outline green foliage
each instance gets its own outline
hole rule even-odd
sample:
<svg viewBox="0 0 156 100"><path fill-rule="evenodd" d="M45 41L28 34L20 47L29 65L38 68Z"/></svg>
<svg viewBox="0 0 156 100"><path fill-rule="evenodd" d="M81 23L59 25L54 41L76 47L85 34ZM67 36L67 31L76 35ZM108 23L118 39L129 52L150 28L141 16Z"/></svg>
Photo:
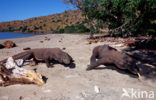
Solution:
<svg viewBox="0 0 156 100"><path fill-rule="evenodd" d="M60 29L57 33L64 33L64 29Z"/></svg>
<svg viewBox="0 0 156 100"><path fill-rule="evenodd" d="M155 29L156 23L153 23L156 18L155 16L156 12L156 0L63 0L74 5L79 8L83 11L83 15L87 16L87 17L89 21L94 27L93 28L97 27L96 28L96 29L108 27L110 35L119 36L132 36L140 34L146 35L147 34L154 36L156 35L156 27ZM91 23L91 22L95 21L94 22L96 21L96 24Z"/></svg>
<svg viewBox="0 0 156 100"><path fill-rule="evenodd" d="M58 33L82 33L89 32L89 28L88 30L83 24L80 24L76 25L67 26L63 29L61 29L55 32Z"/></svg>

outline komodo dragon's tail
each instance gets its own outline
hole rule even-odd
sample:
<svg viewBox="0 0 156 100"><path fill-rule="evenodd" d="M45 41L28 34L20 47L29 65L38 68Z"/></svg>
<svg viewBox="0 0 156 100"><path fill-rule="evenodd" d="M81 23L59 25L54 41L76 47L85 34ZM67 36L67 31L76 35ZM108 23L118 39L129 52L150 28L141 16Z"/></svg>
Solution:
<svg viewBox="0 0 156 100"><path fill-rule="evenodd" d="M25 56L31 52L31 49L30 51L22 52L12 56L14 60L21 59ZM2 64L6 63L8 58L5 59L0 61L0 64Z"/></svg>

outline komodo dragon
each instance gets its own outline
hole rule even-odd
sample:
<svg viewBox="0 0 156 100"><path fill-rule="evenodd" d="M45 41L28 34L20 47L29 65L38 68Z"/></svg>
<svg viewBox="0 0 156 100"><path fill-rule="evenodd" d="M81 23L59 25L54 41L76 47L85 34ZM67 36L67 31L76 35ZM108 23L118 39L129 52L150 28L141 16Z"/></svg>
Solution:
<svg viewBox="0 0 156 100"><path fill-rule="evenodd" d="M23 52L17 54L13 56L12 56L14 60L21 59L23 59L23 64L25 61L26 60L34 59L32 60L36 63L39 61L45 61L45 62L48 68L49 67L50 67L52 62L54 61L62 64L69 65L74 62L71 56L68 54L62 51L61 49L57 48L40 48L36 49L33 49ZM3 63L1 64L6 63L7 59L5 59L1 61L0 62Z"/></svg>
<svg viewBox="0 0 156 100"><path fill-rule="evenodd" d="M131 57L124 53L118 51L114 48L111 47L107 45L102 45L98 46L93 49L93 53L90 59L90 65L87 66L89 67L85 70L90 70L99 66L99 65L108 64L112 64L117 65L115 66L121 69L126 69L130 71L131 73L139 75L138 76L140 81L141 79L141 77L139 73L139 69L136 63L137 63L137 61ZM97 59L99 60L96 60Z"/></svg>

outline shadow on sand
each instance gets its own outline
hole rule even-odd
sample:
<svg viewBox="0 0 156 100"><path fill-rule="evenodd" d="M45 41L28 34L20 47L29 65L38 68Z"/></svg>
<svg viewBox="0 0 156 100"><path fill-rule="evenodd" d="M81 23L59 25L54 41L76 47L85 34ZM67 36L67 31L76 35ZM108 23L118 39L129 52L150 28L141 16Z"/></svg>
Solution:
<svg viewBox="0 0 156 100"><path fill-rule="evenodd" d="M144 64L145 63L142 63L137 66L139 67L141 76L145 78L145 79L149 79L153 81L156 81L156 68L152 66ZM93 70L102 70L107 69L114 70L122 74L126 74L133 78L138 78L138 76L134 74L133 75L130 71L126 70L122 70L117 67L114 65L107 65L109 66L102 67L98 67Z"/></svg>
<svg viewBox="0 0 156 100"><path fill-rule="evenodd" d="M145 78L145 79L149 79L153 81L156 81L156 67L148 64L140 61L140 62L141 63L137 64L139 68L141 76ZM128 70L124 70L120 69L114 65L105 65L105 67L98 67L93 70L101 70L108 69L115 70L120 73L122 74L126 74L130 76L130 77L137 78L138 78L138 76L134 74L133 74L129 71Z"/></svg>

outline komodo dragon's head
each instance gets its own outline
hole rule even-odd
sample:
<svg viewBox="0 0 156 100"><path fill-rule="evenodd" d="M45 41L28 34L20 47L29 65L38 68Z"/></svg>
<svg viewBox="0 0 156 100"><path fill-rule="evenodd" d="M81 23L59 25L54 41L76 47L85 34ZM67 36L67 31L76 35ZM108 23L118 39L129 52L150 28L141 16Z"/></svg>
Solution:
<svg viewBox="0 0 156 100"><path fill-rule="evenodd" d="M74 63L74 61L70 55L64 52L63 52L61 56L61 59L62 63L63 63L67 65L71 64L73 61Z"/></svg>

